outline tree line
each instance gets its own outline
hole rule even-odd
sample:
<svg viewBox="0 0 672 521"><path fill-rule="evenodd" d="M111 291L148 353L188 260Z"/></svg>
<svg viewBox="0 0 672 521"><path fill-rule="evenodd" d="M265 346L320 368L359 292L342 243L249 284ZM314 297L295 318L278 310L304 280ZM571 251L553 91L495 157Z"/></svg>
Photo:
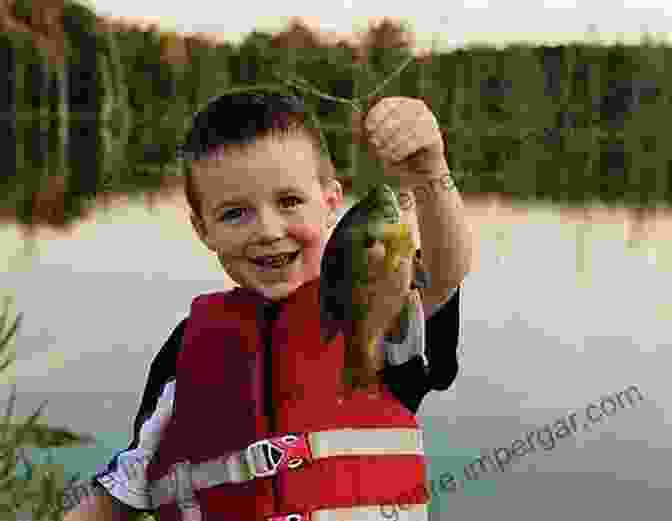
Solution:
<svg viewBox="0 0 672 521"><path fill-rule="evenodd" d="M606 204L646 207L669 204L672 199L672 157L664 142L662 127L669 114L671 48L644 40L640 45L577 43L556 46L513 44L501 49L480 44L447 52L414 53L413 35L405 25L387 20L371 26L358 42L328 43L296 20L284 31L274 35L254 30L238 45L203 35L186 36L152 27L144 28L99 17L86 6L64 0L58 14L53 12L54 2L16 0L12 9L0 15L15 22L2 24L0 36L0 126L4 164L0 178L0 214L27 227L45 225L68 228L86 215L100 197L122 194L137 196L180 184L185 166L175 156L193 114L220 91L239 85L276 82L278 76L304 78L321 91L344 98L359 97L381 83L405 58L413 57L411 64L380 91L381 96L405 95L423 99L438 117L447 146L446 157L463 194L495 193L521 200L543 200L578 206L597 200ZM350 106L310 95L306 99L319 118L338 174L345 180L375 181L379 169L358 142ZM51 8L50 15L36 16L42 2ZM355 192L368 185L354 182Z"/></svg>

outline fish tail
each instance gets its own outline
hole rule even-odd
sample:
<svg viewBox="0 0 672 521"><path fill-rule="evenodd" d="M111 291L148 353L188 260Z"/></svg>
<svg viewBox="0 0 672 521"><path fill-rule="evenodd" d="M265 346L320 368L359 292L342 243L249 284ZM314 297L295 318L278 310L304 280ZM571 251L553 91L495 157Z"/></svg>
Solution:
<svg viewBox="0 0 672 521"><path fill-rule="evenodd" d="M377 346L376 337L368 339L366 349L361 343L351 336L346 341L344 363L342 375L342 381L345 388L351 392L356 389L363 389L374 383L379 381L377 370L375 366L375 350Z"/></svg>

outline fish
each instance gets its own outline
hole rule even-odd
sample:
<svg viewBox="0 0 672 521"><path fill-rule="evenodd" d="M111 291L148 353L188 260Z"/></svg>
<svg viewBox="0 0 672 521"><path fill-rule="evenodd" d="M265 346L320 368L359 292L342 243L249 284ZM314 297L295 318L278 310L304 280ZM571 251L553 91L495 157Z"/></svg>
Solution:
<svg viewBox="0 0 672 521"><path fill-rule="evenodd" d="M320 287L319 296L321 341L328 346L339 333L344 333L345 349L342 382L348 394L380 381L374 363L379 337L361 329L368 312L366 306L356 303L355 292L371 282L368 264L368 249L374 247L379 240L385 245L384 267L390 272L398 268L402 258L413 257L413 274L410 290L429 288L431 282L429 273L425 270L420 257L420 252L415 246L409 225L402 222L400 205L393 189L387 184L377 184L359 201L348 210L339 221L326 244L320 266ZM412 305L407 302L402 309L400 322L407 324Z"/></svg>

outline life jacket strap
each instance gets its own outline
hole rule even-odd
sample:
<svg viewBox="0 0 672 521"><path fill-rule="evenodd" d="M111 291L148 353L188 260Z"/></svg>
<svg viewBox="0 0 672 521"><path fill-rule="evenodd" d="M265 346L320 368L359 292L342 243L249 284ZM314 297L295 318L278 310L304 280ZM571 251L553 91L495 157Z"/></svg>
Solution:
<svg viewBox="0 0 672 521"><path fill-rule="evenodd" d="M181 521L202 521L202 514L199 502L194 493L193 485L192 467L188 461L183 461L174 464L172 472L174 483L175 499L181 514Z"/></svg>
<svg viewBox="0 0 672 521"><path fill-rule="evenodd" d="M294 470L316 459L341 456L410 455L423 455L422 434L418 428L374 428L370 429L343 429L306 433L290 434L256 441L243 450L194 465L187 460L174 464L169 473L151 484L150 491L153 506L157 507L175 501L184 513L199 508L193 491L213 487L226 483L241 483L254 479L276 475L280 471Z"/></svg>

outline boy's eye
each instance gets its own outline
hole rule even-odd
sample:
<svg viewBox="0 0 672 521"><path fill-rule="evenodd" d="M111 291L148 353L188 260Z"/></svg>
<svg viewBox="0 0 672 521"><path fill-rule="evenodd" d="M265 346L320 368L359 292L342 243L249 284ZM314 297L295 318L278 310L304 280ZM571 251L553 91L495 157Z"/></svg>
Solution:
<svg viewBox="0 0 672 521"><path fill-rule="evenodd" d="M282 201L285 202L289 200L292 200L296 202L296 204L300 204L304 201L300 198L295 196L286 196L288 197L283 197Z"/></svg>
<svg viewBox="0 0 672 521"><path fill-rule="evenodd" d="M226 221L237 218L241 217L241 215L234 213L237 212L242 212L243 209L239 208L233 208L222 213L219 218L218 220L221 221Z"/></svg>
<svg viewBox="0 0 672 521"><path fill-rule="evenodd" d="M229 221L241 218L245 209L243 208L231 208L220 215L218 221ZM296 196L288 196L281 199L283 206L295 206L304 203L302 199ZM290 204L284 204L288 202Z"/></svg>

